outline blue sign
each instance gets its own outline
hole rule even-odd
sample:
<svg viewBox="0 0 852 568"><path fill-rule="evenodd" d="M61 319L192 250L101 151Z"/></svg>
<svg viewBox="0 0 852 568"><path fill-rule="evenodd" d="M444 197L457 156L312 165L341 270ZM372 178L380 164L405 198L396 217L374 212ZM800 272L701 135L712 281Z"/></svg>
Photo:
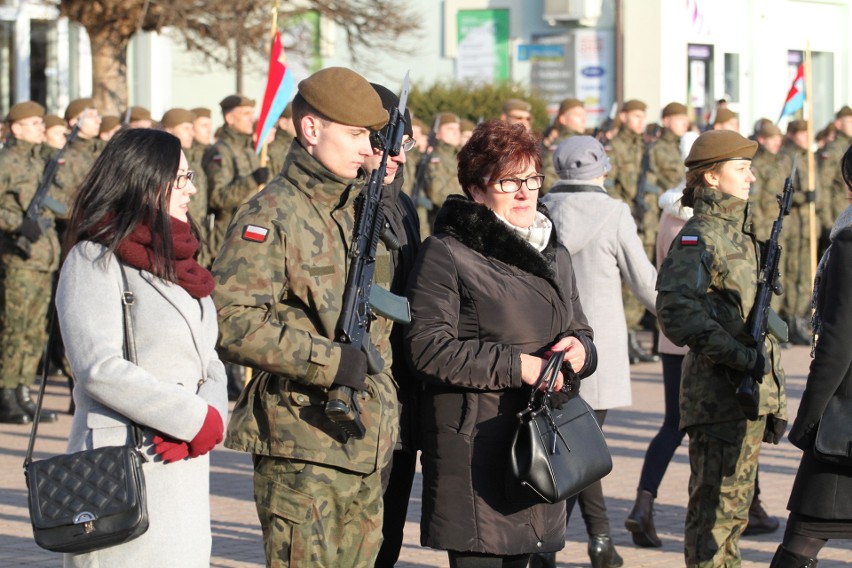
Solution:
<svg viewBox="0 0 852 568"><path fill-rule="evenodd" d="M520 44L518 47L518 61L560 61L564 59L565 55L565 49L564 45L550 44Z"/></svg>
<svg viewBox="0 0 852 568"><path fill-rule="evenodd" d="M594 78L601 77L605 74L605 68L598 66L589 66L581 69L581 74L586 77Z"/></svg>

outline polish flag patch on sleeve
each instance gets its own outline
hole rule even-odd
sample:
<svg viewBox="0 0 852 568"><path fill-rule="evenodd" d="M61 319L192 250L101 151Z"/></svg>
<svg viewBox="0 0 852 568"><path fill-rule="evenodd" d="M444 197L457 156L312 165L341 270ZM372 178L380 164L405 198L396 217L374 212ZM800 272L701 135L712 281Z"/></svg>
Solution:
<svg viewBox="0 0 852 568"><path fill-rule="evenodd" d="M244 226L242 233L242 237L244 240L261 243L265 242L267 240L269 229L255 225L249 224Z"/></svg>
<svg viewBox="0 0 852 568"><path fill-rule="evenodd" d="M681 238L681 245L687 246L696 245L698 244L699 240L698 236L684 235Z"/></svg>

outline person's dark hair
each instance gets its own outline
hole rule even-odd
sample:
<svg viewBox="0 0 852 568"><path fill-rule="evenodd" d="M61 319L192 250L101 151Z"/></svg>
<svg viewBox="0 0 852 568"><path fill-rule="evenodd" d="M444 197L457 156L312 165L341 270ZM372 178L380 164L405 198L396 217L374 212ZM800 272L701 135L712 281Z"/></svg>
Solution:
<svg viewBox="0 0 852 568"><path fill-rule="evenodd" d="M485 188L489 180L497 180L532 162L538 172L541 168L541 159L537 139L521 124L510 125L498 119L494 119L482 123L475 128L470 139L461 149L458 155L458 179L466 196L471 197L470 187Z"/></svg>
<svg viewBox="0 0 852 568"><path fill-rule="evenodd" d="M147 224L152 231L154 257L151 268L153 274L168 281L177 282L170 224L169 204L174 180L180 163L181 149L179 138L160 130L148 129L128 129L119 132L109 141L95 162L81 186L74 203L65 239L65 251L81 241L89 240L105 245L110 253L114 253L121 242L140 224ZM193 233L197 236L198 230L190 218Z"/></svg>
<svg viewBox="0 0 852 568"><path fill-rule="evenodd" d="M718 173L725 162L717 162L696 168L687 170L685 187L681 201L682 206L687 207L694 207L695 199L695 190L706 185L706 181L703 175L709 172L713 172Z"/></svg>
<svg viewBox="0 0 852 568"><path fill-rule="evenodd" d="M297 138L301 141L302 137L301 121L304 116L311 115L315 116L320 119L323 123L328 123L332 121L315 109L297 92L291 104L292 118Z"/></svg>
<svg viewBox="0 0 852 568"><path fill-rule="evenodd" d="M846 151L843 156L841 162L841 173L842 177L848 188L852 189L852 145Z"/></svg>

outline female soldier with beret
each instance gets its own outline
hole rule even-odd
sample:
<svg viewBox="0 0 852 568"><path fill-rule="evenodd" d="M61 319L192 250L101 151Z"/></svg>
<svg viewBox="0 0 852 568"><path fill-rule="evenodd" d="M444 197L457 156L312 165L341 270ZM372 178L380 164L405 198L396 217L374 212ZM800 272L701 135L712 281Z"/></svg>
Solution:
<svg viewBox="0 0 852 568"><path fill-rule="evenodd" d="M747 523L748 508L752 500L761 438L777 443L786 424L784 377L777 355L777 342L768 336L763 345L754 345L749 334L750 315L757 289L760 251L751 223L750 185L755 179L749 167L758 145L732 131L709 131L698 137L684 163L688 169L683 204L694 208L694 215L675 239L658 275L657 313L663 331L675 344L690 346L684 362L680 397L681 427L689 436L690 477L689 498L685 527L685 557L687 567L739 564L738 540ZM736 388L748 374L759 380L760 402L757 420L748 420L737 403Z"/></svg>

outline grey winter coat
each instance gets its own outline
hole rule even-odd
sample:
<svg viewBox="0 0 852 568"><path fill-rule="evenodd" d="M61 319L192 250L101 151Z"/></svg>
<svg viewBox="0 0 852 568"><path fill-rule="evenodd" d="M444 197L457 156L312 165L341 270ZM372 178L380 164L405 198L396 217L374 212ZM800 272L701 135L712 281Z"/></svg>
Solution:
<svg viewBox="0 0 852 568"><path fill-rule="evenodd" d="M66 351L75 379L74 398L76 405L67 452L127 443L129 419L144 427L144 453L149 460L144 465L150 527L146 533L131 542L88 554L65 555L65 566L107 567L122 566L158 566L209 567L211 548L209 497L209 454L165 465L153 451L150 440L157 431L187 442L199 432L210 404L227 421L226 371L214 350L218 332L215 308L211 298L193 299L182 287L161 280L146 272L126 266L130 291L134 292L133 320L138 363L134 365L123 357L122 279L117 259L111 255L105 265L99 259L106 249L101 245L82 241L71 250L61 270L56 303Z"/></svg>
<svg viewBox="0 0 852 568"><path fill-rule="evenodd" d="M597 348L600 355L597 371L583 381L580 394L593 409L600 410L628 406L632 403L626 326L622 296L622 279L646 308L655 313L657 271L648 259L629 208L624 202L610 197L600 186L571 184L563 180L554 185L542 201L550 211L559 240L569 250L573 263L577 286L589 324L595 331Z"/></svg>
<svg viewBox="0 0 852 568"><path fill-rule="evenodd" d="M564 547L565 504L510 503L505 494L510 442L518 423L515 414L525 408L531 390L521 382L521 353L540 355L559 338L574 334L587 348L587 367L596 355L574 280L570 254L553 238L541 254L485 207L460 196L450 196L436 218L436 234L425 241L409 281L412 321L406 336L413 367L424 384L421 402L420 426L423 478L421 544L438 549L505 555L555 551Z"/></svg>

